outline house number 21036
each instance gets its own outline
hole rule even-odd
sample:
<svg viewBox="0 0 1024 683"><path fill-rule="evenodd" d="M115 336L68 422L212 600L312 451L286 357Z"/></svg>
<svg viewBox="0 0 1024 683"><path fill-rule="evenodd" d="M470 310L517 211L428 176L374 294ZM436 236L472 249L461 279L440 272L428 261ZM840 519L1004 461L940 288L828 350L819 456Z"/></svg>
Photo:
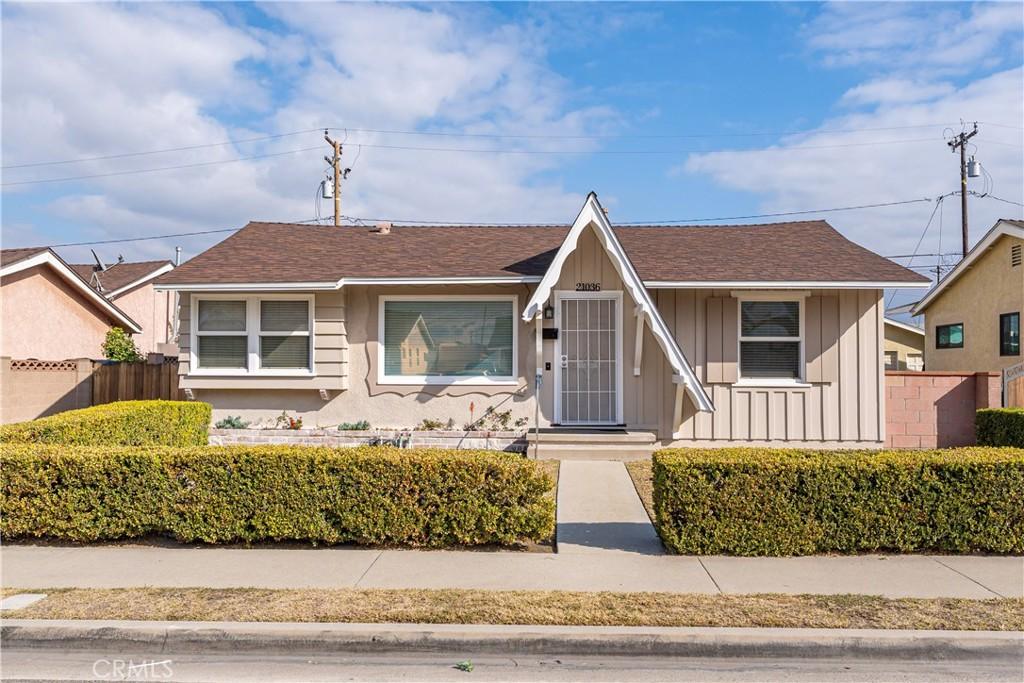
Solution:
<svg viewBox="0 0 1024 683"><path fill-rule="evenodd" d="M594 282L577 282L575 286L575 291L584 292L597 292L601 291L601 284Z"/></svg>

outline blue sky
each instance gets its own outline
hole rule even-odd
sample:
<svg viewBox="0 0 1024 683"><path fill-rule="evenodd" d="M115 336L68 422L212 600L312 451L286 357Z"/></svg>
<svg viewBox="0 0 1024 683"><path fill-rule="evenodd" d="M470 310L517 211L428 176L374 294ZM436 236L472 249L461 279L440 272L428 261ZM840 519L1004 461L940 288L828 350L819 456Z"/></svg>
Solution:
<svg viewBox="0 0 1024 683"><path fill-rule="evenodd" d="M613 221L681 219L806 210L939 196L956 188L957 166L942 137L962 119L983 122L973 150L990 174L995 187L971 186L1014 202L1024 202L1022 7L1019 3L717 3L369 5L317 4L135 4L5 5L3 9L3 165L86 158L281 134L277 139L132 157L3 170L3 183L227 161L320 146L320 133L290 134L329 125L346 141L345 161L355 167L344 188L344 213L358 217L461 221L568 222L591 188L610 207ZM325 148L261 159L47 184L5 185L3 200L3 246L128 238L244 225L249 219L312 219ZM883 254L911 253L935 205L922 203L823 215L847 236ZM179 243L189 256L224 237L215 235L97 246L105 257L165 258ZM920 251L954 251L958 243L958 205L950 199L939 210ZM1021 207L986 198L971 200L974 240L1000 216L1020 217ZM392 147L483 149L483 153L397 149ZM447 133L436 136L363 132L359 129ZM88 249L61 249L70 259L84 259ZM540 136L513 138L462 137L458 134Z"/></svg>

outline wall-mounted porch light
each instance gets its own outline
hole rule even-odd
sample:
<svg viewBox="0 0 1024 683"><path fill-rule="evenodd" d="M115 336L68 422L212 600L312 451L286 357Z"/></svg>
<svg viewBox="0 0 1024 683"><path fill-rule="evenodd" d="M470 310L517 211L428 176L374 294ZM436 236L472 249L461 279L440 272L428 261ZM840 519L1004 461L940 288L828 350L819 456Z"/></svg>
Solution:
<svg viewBox="0 0 1024 683"><path fill-rule="evenodd" d="M555 308L549 304L544 307L543 312L543 318L546 320L554 320Z"/></svg>

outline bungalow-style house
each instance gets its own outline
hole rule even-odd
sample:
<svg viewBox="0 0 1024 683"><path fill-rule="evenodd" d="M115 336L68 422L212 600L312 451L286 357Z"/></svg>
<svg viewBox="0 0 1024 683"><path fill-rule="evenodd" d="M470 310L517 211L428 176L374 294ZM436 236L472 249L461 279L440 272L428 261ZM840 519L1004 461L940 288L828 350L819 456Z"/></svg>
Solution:
<svg viewBox="0 0 1024 683"><path fill-rule="evenodd" d="M724 226L614 226L592 192L571 226L332 227L254 222L158 280L157 288L180 293L180 386L197 399L210 402L219 418L229 414L265 423L285 410L313 427L365 420L378 427L412 427L425 418L461 424L492 406L532 422L536 408L541 428L626 430L650 434L653 442L686 444L800 444L877 448L884 443L883 288L928 286L928 280L849 241L823 221ZM403 362L412 329L423 349L422 362Z"/></svg>
<svg viewBox="0 0 1024 683"><path fill-rule="evenodd" d="M925 329L888 317L884 317L885 335L884 357L886 370L895 371L923 371L924 365Z"/></svg>
<svg viewBox="0 0 1024 683"><path fill-rule="evenodd" d="M167 326L173 309L170 296L167 292L156 293L153 288L154 279L173 268L169 262L121 263L109 269L109 273L90 273L91 266L68 264L50 248L3 249L0 254L0 355L18 360L62 360L76 358L102 359L101 346L109 329L119 327L132 334L142 352L158 351L168 340Z"/></svg>
<svg viewBox="0 0 1024 683"><path fill-rule="evenodd" d="M926 323L925 366L929 371L998 372L1023 360L1021 349L1021 314L1024 309L1024 221L1003 219L998 221L949 273L919 301L911 309L911 315L924 315Z"/></svg>

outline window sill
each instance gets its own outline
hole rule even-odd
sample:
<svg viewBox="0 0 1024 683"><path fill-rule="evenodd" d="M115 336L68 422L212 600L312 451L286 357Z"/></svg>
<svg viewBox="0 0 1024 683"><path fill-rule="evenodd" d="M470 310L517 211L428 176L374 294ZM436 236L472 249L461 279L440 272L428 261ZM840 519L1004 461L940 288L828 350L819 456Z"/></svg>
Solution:
<svg viewBox="0 0 1024 683"><path fill-rule="evenodd" d="M489 379L485 378L468 378L464 379L432 377L386 377L378 379L378 385L401 386L516 386L520 384L520 380L516 378Z"/></svg>
<svg viewBox="0 0 1024 683"><path fill-rule="evenodd" d="M741 379L732 385L741 388L790 388L803 389L812 388L813 384L801 380L779 379L759 379L750 378L746 379Z"/></svg>
<svg viewBox="0 0 1024 683"><path fill-rule="evenodd" d="M308 370L284 371L259 371L251 372L243 370L239 371L207 369L198 369L189 372L187 377L198 377L211 378L215 377L234 378L245 378L249 377L268 378L309 378L316 377L316 374Z"/></svg>

